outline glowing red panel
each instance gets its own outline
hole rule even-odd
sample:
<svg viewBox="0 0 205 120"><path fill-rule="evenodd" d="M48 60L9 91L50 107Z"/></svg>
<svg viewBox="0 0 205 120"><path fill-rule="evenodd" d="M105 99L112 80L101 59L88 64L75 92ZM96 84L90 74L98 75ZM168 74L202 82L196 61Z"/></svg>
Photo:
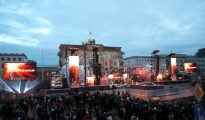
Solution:
<svg viewBox="0 0 205 120"><path fill-rule="evenodd" d="M4 80L32 80L36 79L36 63L34 62L30 62L32 63L4 63Z"/></svg>
<svg viewBox="0 0 205 120"><path fill-rule="evenodd" d="M184 73L196 73L197 72L196 69L196 63L184 63Z"/></svg>
<svg viewBox="0 0 205 120"><path fill-rule="evenodd" d="M69 73L71 84L75 86L75 85L79 83L79 56L69 56Z"/></svg>
<svg viewBox="0 0 205 120"><path fill-rule="evenodd" d="M176 67L177 63L176 62L176 58L171 58L171 78L172 80L176 80L176 72L177 68Z"/></svg>

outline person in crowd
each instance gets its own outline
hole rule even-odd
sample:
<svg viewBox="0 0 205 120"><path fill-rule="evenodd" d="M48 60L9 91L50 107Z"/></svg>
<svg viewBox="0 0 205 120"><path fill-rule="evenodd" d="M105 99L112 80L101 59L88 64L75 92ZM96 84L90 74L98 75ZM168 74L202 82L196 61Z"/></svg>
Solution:
<svg viewBox="0 0 205 120"><path fill-rule="evenodd" d="M22 100L11 101L9 100L5 102L0 103L0 120L28 120L28 113L33 116L33 117L29 116L30 119L39 120L90 120L94 118L98 120L159 120L194 120L194 108L196 103L193 99L187 98L174 100L170 102L162 102L156 103L148 101L143 100L138 98L131 97L128 92L124 92L116 94L109 94L98 91L92 94L88 92L80 93L73 92L69 92L69 94L63 95L52 95L44 97L45 96L30 96L22 98ZM28 112L33 112L31 114Z"/></svg>

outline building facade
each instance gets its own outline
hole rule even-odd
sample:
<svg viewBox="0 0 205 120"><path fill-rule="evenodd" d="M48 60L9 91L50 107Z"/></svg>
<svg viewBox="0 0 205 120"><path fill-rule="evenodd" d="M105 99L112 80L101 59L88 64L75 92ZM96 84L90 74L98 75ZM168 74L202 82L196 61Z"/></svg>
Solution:
<svg viewBox="0 0 205 120"><path fill-rule="evenodd" d="M91 38L93 37L90 37L87 42L86 42L81 45L61 44L59 48L59 54L58 52L59 59L59 63L60 67L64 66L67 62L68 64L70 60L69 59L70 56L78 56L79 58L79 66L83 66L84 68L86 65L86 76L93 76L91 75L100 76L105 74L115 69L117 69L121 66L122 66L123 61L122 60L122 56L123 54L121 50L121 47L107 46L105 46L101 44L96 44L94 39ZM100 71L100 73L96 73L96 71ZM96 84L100 84L99 82Z"/></svg>
<svg viewBox="0 0 205 120"><path fill-rule="evenodd" d="M150 65L151 63L151 57L149 56L134 56L130 57L124 58L124 66L126 67L141 66Z"/></svg>
<svg viewBox="0 0 205 120"><path fill-rule="evenodd" d="M3 75L4 63L9 62L17 62L15 63L27 62L27 56L23 53L0 53L0 73L1 71L0 77L3 78Z"/></svg>
<svg viewBox="0 0 205 120"><path fill-rule="evenodd" d="M86 64L88 68L86 69L89 69L89 67L92 67L93 61L93 52L90 45L86 45L86 49L84 48L85 46L83 45L77 45L61 44L59 48L60 50L58 54L59 58L59 64L61 67L66 64L66 60L69 61L69 58L65 56L71 56L71 50L65 50L68 49L73 48L77 48L78 50L72 55L79 56L79 65L84 65L85 60L84 57L85 55L86 57ZM100 45L99 44L97 45L101 47L97 54L99 55L99 62L101 65L101 70L104 74L104 72L108 72L116 68L119 68L122 64L122 58L121 47L111 47ZM84 51L85 49L85 53ZM67 51L67 54L66 52Z"/></svg>
<svg viewBox="0 0 205 120"><path fill-rule="evenodd" d="M50 65L45 65L43 66L37 66L37 80L50 80L53 74L58 74L60 70L60 67L58 66L53 66L55 65L51 66L52 65L48 66Z"/></svg>
<svg viewBox="0 0 205 120"><path fill-rule="evenodd" d="M202 49L198 49L198 52L196 54L197 57L205 57L205 48L200 48Z"/></svg>

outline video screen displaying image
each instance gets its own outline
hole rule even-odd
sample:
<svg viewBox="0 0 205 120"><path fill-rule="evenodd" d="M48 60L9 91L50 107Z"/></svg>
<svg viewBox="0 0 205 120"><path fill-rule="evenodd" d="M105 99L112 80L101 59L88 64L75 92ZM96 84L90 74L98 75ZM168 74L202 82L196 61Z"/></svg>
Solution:
<svg viewBox="0 0 205 120"><path fill-rule="evenodd" d="M58 74L60 75L53 75L51 79L51 88L62 88L63 86L63 79L64 75L62 74Z"/></svg>
<svg viewBox="0 0 205 120"><path fill-rule="evenodd" d="M36 63L34 62L30 62L28 63L4 63L4 80L32 80L36 79L37 75L36 68Z"/></svg>
<svg viewBox="0 0 205 120"><path fill-rule="evenodd" d="M196 63L184 63L184 73L196 73L197 72L196 67Z"/></svg>
<svg viewBox="0 0 205 120"><path fill-rule="evenodd" d="M171 58L171 78L172 80L176 80L176 71L177 67L176 69L177 63L176 62L176 58Z"/></svg>
<svg viewBox="0 0 205 120"><path fill-rule="evenodd" d="M78 86L79 82L79 56L69 56L69 76L71 84L73 87Z"/></svg>

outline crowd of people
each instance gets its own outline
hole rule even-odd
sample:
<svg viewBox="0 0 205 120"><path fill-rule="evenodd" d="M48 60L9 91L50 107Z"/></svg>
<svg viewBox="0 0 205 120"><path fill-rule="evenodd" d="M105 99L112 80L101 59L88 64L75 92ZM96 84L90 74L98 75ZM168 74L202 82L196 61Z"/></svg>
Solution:
<svg viewBox="0 0 205 120"><path fill-rule="evenodd" d="M12 100L0 103L0 120L94 120L92 119L101 120L194 120L194 109L196 102L193 101L195 100L183 101L161 102L157 103L143 100L138 98L131 97L129 93L123 93L117 92L117 94L109 94L103 93L98 91L93 94L88 93L90 92L79 93L71 92L66 95L56 95L38 96L34 96L24 97L20 100Z"/></svg>

